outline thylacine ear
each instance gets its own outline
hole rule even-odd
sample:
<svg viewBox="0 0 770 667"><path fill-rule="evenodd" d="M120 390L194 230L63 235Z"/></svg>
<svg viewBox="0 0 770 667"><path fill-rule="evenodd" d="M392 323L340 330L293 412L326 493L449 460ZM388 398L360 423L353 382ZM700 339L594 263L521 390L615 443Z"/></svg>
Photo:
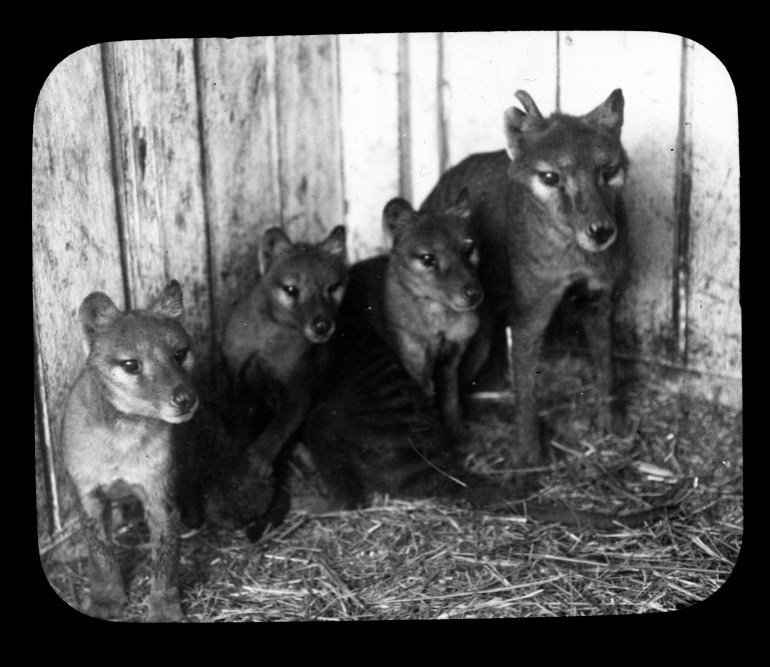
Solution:
<svg viewBox="0 0 770 667"><path fill-rule="evenodd" d="M602 127L610 131L619 139L624 119L624 97L621 89L615 89L605 101L596 108L583 116L583 120L591 124Z"/></svg>
<svg viewBox="0 0 770 667"><path fill-rule="evenodd" d="M319 247L326 252L339 257L345 260L347 259L346 242L346 227L339 225L334 227L326 239L319 244Z"/></svg>
<svg viewBox="0 0 770 667"><path fill-rule="evenodd" d="M182 288L179 282L172 279L165 287L161 293L154 299L148 309L159 314L175 319L180 319L184 312Z"/></svg>
<svg viewBox="0 0 770 667"><path fill-rule="evenodd" d="M101 292L93 292L84 299L79 308L78 312L83 334L83 342L84 352L88 355L94 335L114 321L122 315L109 296Z"/></svg>
<svg viewBox="0 0 770 667"><path fill-rule="evenodd" d="M516 107L511 107L504 112L504 126L506 141L506 149L511 160L515 160L519 153L521 138L522 134L537 128L542 125L544 119L539 109L527 91L520 90L515 93L516 98L521 102L526 112Z"/></svg>
<svg viewBox="0 0 770 667"><path fill-rule="evenodd" d="M288 251L292 246L292 242L281 227L272 227L265 231L259 250L259 256L258 254L260 273L263 275L267 272L274 261L278 256Z"/></svg>
<svg viewBox="0 0 770 667"><path fill-rule="evenodd" d="M385 206L383 210L383 226L390 234L394 240L398 238L403 230L412 225L417 221L418 217L411 204L403 198L398 197L390 200Z"/></svg>
<svg viewBox="0 0 770 667"><path fill-rule="evenodd" d="M460 217L470 217L471 215L470 194L467 186L461 189L456 200L454 205L449 209L446 212Z"/></svg>

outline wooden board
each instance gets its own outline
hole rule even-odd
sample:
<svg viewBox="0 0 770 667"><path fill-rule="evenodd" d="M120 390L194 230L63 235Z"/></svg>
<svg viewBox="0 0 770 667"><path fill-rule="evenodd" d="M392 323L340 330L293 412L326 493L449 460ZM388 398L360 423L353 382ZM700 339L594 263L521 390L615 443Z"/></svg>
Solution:
<svg viewBox="0 0 770 667"><path fill-rule="evenodd" d="M409 105L410 109L411 195L413 206L418 207L431 191L441 175L440 162L441 142L443 131L441 124L439 96L443 93L439 83L439 41L442 37L437 33L412 33L408 35L409 41L409 62L410 84Z"/></svg>
<svg viewBox="0 0 770 667"><path fill-rule="evenodd" d="M343 153L345 220L348 230L348 247L352 259L357 260L388 250L382 231L382 211L386 202L399 194L398 115L398 55L397 34L353 35L339 35L340 85L340 110L343 132Z"/></svg>
<svg viewBox="0 0 770 667"><path fill-rule="evenodd" d="M742 371L742 350L741 309L739 301L740 223L738 132L737 98L729 73L715 56L701 45L687 41L688 77L686 116L692 148L692 172L690 216L690 263L687 329L687 364L694 369L736 381L729 384L734 392L739 390Z"/></svg>
<svg viewBox="0 0 770 667"><path fill-rule="evenodd" d="M276 43L277 120L278 124L281 208L285 229L294 240L319 241L336 225L344 224L343 193L341 159L336 37L331 35L278 36Z"/></svg>
<svg viewBox="0 0 770 667"><path fill-rule="evenodd" d="M627 32L560 32L560 98L562 112L580 115L590 111L606 99L615 88L622 88L626 104L622 139L632 163L624 196L629 216L632 251L631 279L617 313L619 353L675 361L672 294L674 273L675 240L678 211L674 208L681 81L681 37L659 33Z"/></svg>
<svg viewBox="0 0 770 667"><path fill-rule="evenodd" d="M207 215L210 232L213 293L214 297L214 336L224 326L235 301L247 291L258 275L258 249L261 235L268 227L280 225L279 177L275 108L274 37L198 40L202 125L206 180L205 184Z"/></svg>
<svg viewBox="0 0 770 667"><path fill-rule="evenodd" d="M472 153L501 150L504 146L503 112L516 103L515 92L520 89L528 90L544 115L554 111L556 98L556 33L547 31L530 32L448 33L444 35L444 68L446 83L444 90L450 167Z"/></svg>
<svg viewBox="0 0 770 667"><path fill-rule="evenodd" d="M101 54L98 45L74 53L60 63L49 76L40 92L33 121L32 172L33 321L40 359L40 376L35 388L45 405L51 440L42 442L43 447L57 447L60 416L68 389L83 366L84 358L77 312L82 300L94 290L106 292L121 309L124 303L119 241L110 158L110 142L103 84ZM55 472L61 492L66 496L68 490L62 480L62 469L57 458ZM60 517L62 524L69 518L65 509L70 505L63 499L64 516Z"/></svg>
<svg viewBox="0 0 770 667"><path fill-rule="evenodd" d="M182 284L185 301L185 325L195 341L199 355L207 356L210 348L210 296L202 183L201 150L192 40L118 41L108 46L106 64L118 170L119 201L132 306L143 307L173 278Z"/></svg>

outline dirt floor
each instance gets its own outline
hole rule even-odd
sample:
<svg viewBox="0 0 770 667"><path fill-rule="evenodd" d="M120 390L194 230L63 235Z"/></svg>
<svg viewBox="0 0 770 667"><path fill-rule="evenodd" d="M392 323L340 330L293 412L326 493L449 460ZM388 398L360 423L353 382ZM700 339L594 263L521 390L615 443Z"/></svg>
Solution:
<svg viewBox="0 0 770 667"><path fill-rule="evenodd" d="M628 529L619 522L615 530L578 529L526 519L526 504L488 514L429 500L409 502L379 497L365 510L316 515L303 510L312 504L315 476L300 456L294 468L294 508L283 525L251 545L241 532L208 527L184 536L182 549L181 582L182 605L191 622L496 618L633 614L680 609L706 599L727 581L740 551L743 531L742 413L678 392L651 378L635 380L625 390L630 429L628 436L600 436L592 424L594 393L586 372L566 358L553 362L543 374L540 391L543 417L548 425L549 465L540 470L540 497L572 507L620 514L646 508L676 493L681 509L672 516L642 528ZM508 464L512 431L512 407L503 396L495 400L473 401L469 416L471 440L467 462L471 469L503 478L519 473ZM120 621L142 621L149 589L146 532L141 521L124 527L115 539L130 582L130 604ZM70 605L81 609L89 599L85 557L59 562L55 550L42 557L51 587Z"/></svg>

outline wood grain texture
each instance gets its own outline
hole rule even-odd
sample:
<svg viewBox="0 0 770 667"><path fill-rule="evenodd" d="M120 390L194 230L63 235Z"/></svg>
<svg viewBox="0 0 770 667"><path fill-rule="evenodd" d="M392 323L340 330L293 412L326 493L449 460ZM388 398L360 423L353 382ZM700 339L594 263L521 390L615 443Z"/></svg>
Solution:
<svg viewBox="0 0 770 667"><path fill-rule="evenodd" d="M628 212L632 258L630 280L616 314L618 352L673 361L675 337L672 327L672 293L677 215L674 204L681 81L681 37L657 33L629 32L566 32L560 34L560 95L562 112L579 115L590 111L606 99L615 88L622 88L625 100L624 124L621 137L631 162L624 198Z"/></svg>
<svg viewBox="0 0 770 667"><path fill-rule="evenodd" d="M70 55L52 71L40 92L33 120L32 179L33 322L40 358L40 376L35 389L45 403L51 440L41 445L58 449L59 424L63 406L69 387L85 363L77 312L82 300L94 290L106 292L119 307L123 307L123 284L110 157L110 145L100 50L95 45ZM60 462L55 458L55 475L62 494L63 524L68 518L67 487Z"/></svg>
<svg viewBox="0 0 770 667"><path fill-rule="evenodd" d="M701 45L688 41L687 121L692 145L690 261L688 317L687 322L687 364L693 369L738 380L742 374L742 346L741 309L739 301L740 225L738 130L738 112L736 94L729 73L715 56Z"/></svg>
<svg viewBox="0 0 770 667"><path fill-rule="evenodd" d="M425 199L441 175L440 168L439 96L441 91L438 85L439 55L438 40L440 36L436 33L411 33L409 37L409 65L411 76L410 94L411 136L411 176L412 204L416 207Z"/></svg>
<svg viewBox="0 0 770 667"><path fill-rule="evenodd" d="M544 115L554 111L556 96L556 33L551 31L531 32L445 33L444 40L446 86L444 90L444 101L447 111L447 129L450 167L472 153L501 150L504 146L503 114L506 109L517 103L514 95L517 90L524 89L532 95Z"/></svg>
<svg viewBox="0 0 770 667"><path fill-rule="evenodd" d="M343 193L341 159L342 155L339 115L337 44L335 35L278 36L276 43L277 118L278 122L281 207L284 226L293 240L319 241L336 225L344 224Z"/></svg>
<svg viewBox="0 0 770 667"><path fill-rule="evenodd" d="M382 210L389 199L399 195L397 56L397 34L378 34L374 35L339 35L341 125L343 129L343 150L345 218L349 236L348 247L352 260L358 260L387 251L387 244L382 231Z"/></svg>
<svg viewBox="0 0 770 667"><path fill-rule="evenodd" d="M146 40L118 42L108 45L106 65L113 121L113 141L117 154L119 198L132 306L144 307L170 279L177 279L183 287L185 302L185 326L193 337L199 354L206 357L210 344L207 334L210 327L210 291L207 272L208 261L203 198L199 124L192 40Z"/></svg>
<svg viewBox="0 0 770 667"><path fill-rule="evenodd" d="M210 232L215 333L219 333L228 318L235 301L252 285L258 274L257 256L261 235L268 227L280 225L279 174L276 136L274 63L272 57L274 37L205 39L198 41L202 123L206 181L206 203Z"/></svg>

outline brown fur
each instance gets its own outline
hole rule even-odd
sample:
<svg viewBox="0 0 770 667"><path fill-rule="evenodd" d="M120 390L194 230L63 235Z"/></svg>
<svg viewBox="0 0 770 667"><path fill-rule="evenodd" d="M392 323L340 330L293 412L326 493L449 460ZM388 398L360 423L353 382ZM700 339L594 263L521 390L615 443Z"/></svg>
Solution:
<svg viewBox="0 0 770 667"><path fill-rule="evenodd" d="M317 370L323 366L324 342L328 341L335 329L334 318L345 290L347 274L344 226L335 228L323 242L316 244L292 243L280 228L272 228L266 232L260 251L261 278L253 290L238 303L226 327L221 349L230 378L231 409L228 421L241 440L248 442L244 475L267 478L272 474L273 463L282 448L292 437L303 422L312 403L314 382Z"/></svg>
<svg viewBox="0 0 770 667"><path fill-rule="evenodd" d="M616 297L626 262L626 231L620 194L629 162L620 141L624 104L621 90L615 91L591 113L578 117L556 113L544 119L526 91L516 93L526 112L514 107L505 112L507 151L472 155L445 173L423 204L421 211L440 210L466 186L470 191L474 220L479 224L480 242L480 276L492 311L501 316L491 329L501 330L503 323L511 327L516 406L518 459L524 462L536 462L540 456L540 441L535 400L535 377L544 331L565 294L579 293L584 302L583 324L593 358L602 408L599 416L602 427L609 428L612 385L610 320L612 300Z"/></svg>
<svg viewBox="0 0 770 667"><path fill-rule="evenodd" d="M175 428L193 418L199 402L189 376L193 363L190 338L178 320L182 314L182 295L179 283L173 280L147 310L120 312L108 296L98 291L85 298L79 310L88 357L86 366L73 385L65 406L62 428L63 457L76 491L89 552L91 599L87 614L105 619L119 614L127 600L118 563L110 546L109 501L131 493L142 501L151 535L152 549L152 574L149 621L184 621L177 585L179 516L175 498L175 464L173 439Z"/></svg>
<svg viewBox="0 0 770 667"><path fill-rule="evenodd" d="M405 199L397 198L389 201L383 210L383 222L393 239L391 254L360 262L352 267L345 307L346 311L359 318L384 337L397 352L406 369L428 396L434 398L445 422L455 436L461 432L461 411L459 395L459 369L469 342L479 327L478 307L483 300L483 291L476 274L478 259L476 236L471 223L467 192L463 191L454 205L440 212L417 213Z"/></svg>

